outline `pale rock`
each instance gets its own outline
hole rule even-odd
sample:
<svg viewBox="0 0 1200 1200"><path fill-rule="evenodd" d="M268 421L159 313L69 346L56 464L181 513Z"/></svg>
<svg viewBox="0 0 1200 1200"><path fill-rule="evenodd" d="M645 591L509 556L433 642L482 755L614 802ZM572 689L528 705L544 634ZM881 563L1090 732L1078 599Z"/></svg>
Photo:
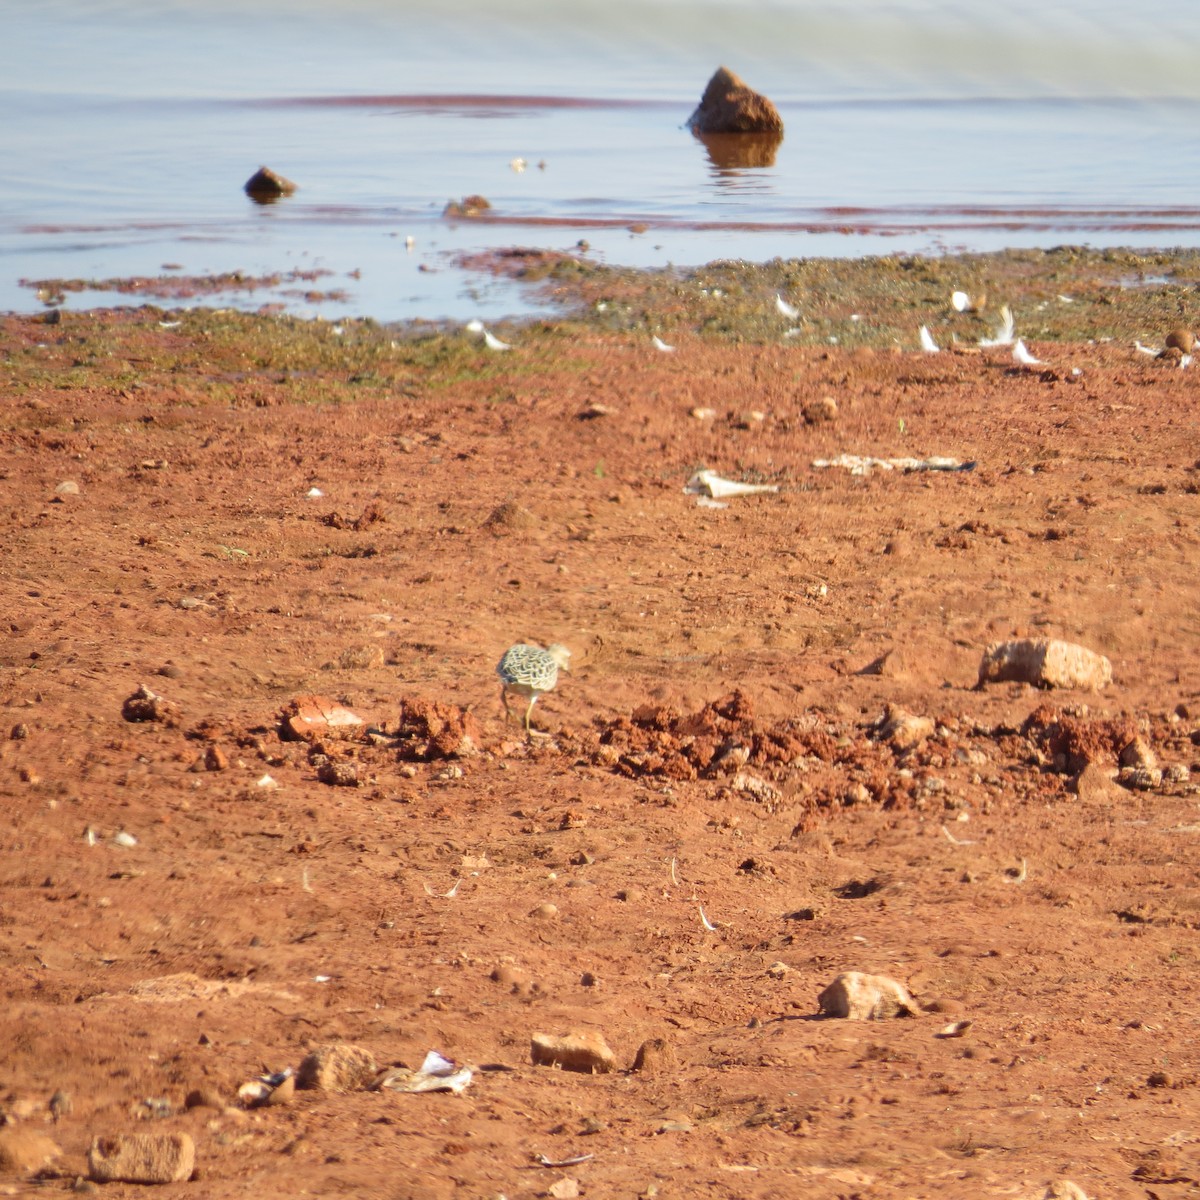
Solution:
<svg viewBox="0 0 1200 1200"><path fill-rule="evenodd" d="M128 1134L94 1138L88 1154L89 1177L96 1182L118 1182L156 1184L183 1182L191 1177L195 1164L195 1148L193 1140L188 1133Z"/></svg>
<svg viewBox="0 0 1200 1200"><path fill-rule="evenodd" d="M363 1047L348 1043L327 1043L315 1047L302 1061L297 1071L296 1086L325 1091L345 1092L368 1088L379 1070L371 1052Z"/></svg>
<svg viewBox="0 0 1200 1200"><path fill-rule="evenodd" d="M1060 1179L1049 1184L1044 1194L1044 1200L1088 1200L1088 1196L1081 1187L1072 1181L1065 1179Z"/></svg>
<svg viewBox="0 0 1200 1200"><path fill-rule="evenodd" d="M903 985L887 977L847 971L839 976L817 996L820 1012L827 1017L861 1020L878 1020L918 1014L920 1008Z"/></svg>
<svg viewBox="0 0 1200 1200"><path fill-rule="evenodd" d="M1112 666L1107 658L1076 644L1052 639L1018 639L989 645L985 650L980 666L977 686L982 687L985 683L1011 681L1028 683L1040 687L1055 687L1100 690L1112 682Z"/></svg>
<svg viewBox="0 0 1200 1200"><path fill-rule="evenodd" d="M534 1033L531 1039L531 1057L534 1065L557 1066L567 1070L596 1074L613 1072L616 1068L615 1056L600 1032L589 1031L558 1036Z"/></svg>
<svg viewBox="0 0 1200 1200"><path fill-rule="evenodd" d="M934 733L935 727L933 720L926 717L918 717L897 705L889 704L884 713L873 729L878 740L885 741L897 752L904 753L920 745Z"/></svg>
<svg viewBox="0 0 1200 1200"><path fill-rule="evenodd" d="M1076 793L1080 800L1089 803L1118 803L1127 799L1127 794L1113 779L1107 770L1094 761L1085 765L1069 786Z"/></svg>
<svg viewBox="0 0 1200 1200"><path fill-rule="evenodd" d="M1121 751L1119 757L1119 764L1123 767L1155 769L1158 765L1157 759L1153 751L1143 738L1137 737L1128 743Z"/></svg>

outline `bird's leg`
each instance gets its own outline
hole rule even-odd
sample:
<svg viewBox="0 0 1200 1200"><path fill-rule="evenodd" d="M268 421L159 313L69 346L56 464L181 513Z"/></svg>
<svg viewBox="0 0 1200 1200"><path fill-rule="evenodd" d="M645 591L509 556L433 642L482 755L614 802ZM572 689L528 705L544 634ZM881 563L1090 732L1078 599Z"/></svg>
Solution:
<svg viewBox="0 0 1200 1200"><path fill-rule="evenodd" d="M512 715L508 700L507 688L502 685L501 697L507 721L512 719Z"/></svg>
<svg viewBox="0 0 1200 1200"><path fill-rule="evenodd" d="M525 715L525 729L527 734L531 733L530 723L532 711L537 698L536 693L531 699Z"/></svg>

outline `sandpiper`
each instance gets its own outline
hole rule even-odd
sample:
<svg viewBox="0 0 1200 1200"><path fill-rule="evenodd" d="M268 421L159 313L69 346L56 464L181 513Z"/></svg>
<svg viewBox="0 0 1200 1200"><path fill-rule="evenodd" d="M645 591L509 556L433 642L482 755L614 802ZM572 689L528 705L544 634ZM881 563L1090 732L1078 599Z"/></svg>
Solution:
<svg viewBox="0 0 1200 1200"><path fill-rule="evenodd" d="M502 699L507 717L511 717L508 699L509 692L530 698L524 721L525 732L531 733L530 718L538 696L553 689L556 683L559 670L569 671L570 651L558 642L544 648L526 644L516 644L506 651L496 669L502 683Z"/></svg>

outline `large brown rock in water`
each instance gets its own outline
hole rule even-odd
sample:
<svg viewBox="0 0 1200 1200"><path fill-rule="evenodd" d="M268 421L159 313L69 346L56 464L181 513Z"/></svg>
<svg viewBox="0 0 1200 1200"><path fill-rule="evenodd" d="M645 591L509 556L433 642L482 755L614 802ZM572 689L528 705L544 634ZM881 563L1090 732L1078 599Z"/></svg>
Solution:
<svg viewBox="0 0 1200 1200"><path fill-rule="evenodd" d="M696 134L761 133L783 133L783 123L778 111L770 100L749 88L740 78L724 67L720 67L711 78L698 106L688 119L688 124Z"/></svg>

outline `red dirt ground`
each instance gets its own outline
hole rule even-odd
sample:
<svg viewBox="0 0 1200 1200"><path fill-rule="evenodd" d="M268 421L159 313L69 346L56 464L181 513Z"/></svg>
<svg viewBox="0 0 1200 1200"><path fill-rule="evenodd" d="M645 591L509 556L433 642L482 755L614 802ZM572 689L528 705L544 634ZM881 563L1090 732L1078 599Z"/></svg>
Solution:
<svg viewBox="0 0 1200 1200"><path fill-rule="evenodd" d="M1197 378L1116 346L1032 345L1051 366L1015 371L1006 352L938 355L677 341L671 356L624 335L525 333L509 356L468 349L451 369L401 370L388 385L297 400L278 360L208 367L203 313L167 330L151 314L4 320L3 641L0 1105L12 1130L47 1133L63 1153L34 1185L10 1168L0 1191L69 1192L95 1135L187 1131L197 1142L197 1178L158 1190L165 1196L357 1195L426 1200L573 1194L594 1197L1038 1197L1064 1177L1094 1197L1184 1197L1199 1192L1197 790L1179 767L1200 770ZM465 1095L298 1091L290 1105L244 1109L238 1086L338 1039L415 1067L430 1048L478 1068ZM1020 635L1064 638L1110 657L1115 681L1099 694L974 685L985 645ZM569 645L573 670L534 708L537 739L504 722L494 664L519 640ZM848 969L887 974L907 985L927 1011L884 1023L817 1019L817 993ZM531 1034L601 1031L623 1069L594 1077L530 1064ZM347 705L378 732L282 741L286 706L310 693ZM810 465L841 452L974 459L974 471L852 474ZM1149 745L1170 781L1142 792L1109 782L1126 728ZM705 509L682 486L700 465L781 488ZM890 704L933 721L932 735L903 752L875 728ZM1098 765L1077 786L1044 726L1060 717ZM461 757L412 723L458 719L479 745ZM131 370L92 377L79 360L98 338ZM122 705L143 684L164 699L150 721L126 721ZM669 1047L656 1066L628 1072L640 1044L658 1037ZM230 1107L184 1107L189 1091L216 1089ZM838 412L813 424L803 413L828 395ZM937 1035L960 1018L973 1022L961 1039Z"/></svg>

